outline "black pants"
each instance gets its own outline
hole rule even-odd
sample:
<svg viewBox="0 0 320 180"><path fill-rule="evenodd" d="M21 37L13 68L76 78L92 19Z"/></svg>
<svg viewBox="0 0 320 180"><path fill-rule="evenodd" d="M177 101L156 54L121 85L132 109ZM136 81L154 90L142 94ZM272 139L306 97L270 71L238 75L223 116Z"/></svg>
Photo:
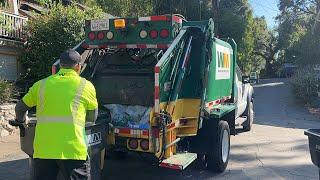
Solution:
<svg viewBox="0 0 320 180"><path fill-rule="evenodd" d="M83 169L85 161L79 160L62 160L42 159L34 159L34 180L56 180L59 170L61 171L65 179L68 180L79 179L74 177L79 173L75 173L80 169ZM83 179L87 179L84 177L87 175L83 175Z"/></svg>

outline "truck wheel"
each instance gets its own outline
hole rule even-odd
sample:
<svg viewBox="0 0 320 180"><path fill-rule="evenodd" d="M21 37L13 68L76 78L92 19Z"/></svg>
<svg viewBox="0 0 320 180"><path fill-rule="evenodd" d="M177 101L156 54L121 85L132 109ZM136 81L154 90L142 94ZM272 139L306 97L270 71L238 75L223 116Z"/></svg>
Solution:
<svg viewBox="0 0 320 180"><path fill-rule="evenodd" d="M253 103L251 100L250 103L249 103L246 111L247 119L243 124L243 130L246 131L250 131L252 129L252 125L254 120L254 116Z"/></svg>
<svg viewBox="0 0 320 180"><path fill-rule="evenodd" d="M226 168L228 163L230 150L230 131L228 123L225 121L220 121L217 126L213 137L214 142L209 149L209 151L206 158L209 171L210 170L216 172L223 172Z"/></svg>
<svg viewBox="0 0 320 180"><path fill-rule="evenodd" d="M120 160L125 160L128 154L128 152L126 151L118 151L110 150L106 150L105 158L107 159Z"/></svg>

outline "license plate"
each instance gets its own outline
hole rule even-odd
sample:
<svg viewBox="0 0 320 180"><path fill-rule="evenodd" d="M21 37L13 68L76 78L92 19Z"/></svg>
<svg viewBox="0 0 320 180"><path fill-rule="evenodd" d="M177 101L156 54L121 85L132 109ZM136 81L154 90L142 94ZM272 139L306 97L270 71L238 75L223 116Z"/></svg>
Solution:
<svg viewBox="0 0 320 180"><path fill-rule="evenodd" d="M98 31L109 30L109 20L107 19L103 19L105 20L92 20L91 23L91 31Z"/></svg>

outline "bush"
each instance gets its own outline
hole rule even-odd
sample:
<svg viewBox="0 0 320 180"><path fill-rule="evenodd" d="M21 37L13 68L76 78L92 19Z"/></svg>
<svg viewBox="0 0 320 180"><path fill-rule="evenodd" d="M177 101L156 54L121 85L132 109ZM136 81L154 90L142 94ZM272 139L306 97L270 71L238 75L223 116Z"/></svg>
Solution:
<svg viewBox="0 0 320 180"><path fill-rule="evenodd" d="M0 104L2 104L10 101L13 95L13 93L14 89L12 84L2 79L0 79Z"/></svg>
<svg viewBox="0 0 320 180"><path fill-rule="evenodd" d="M103 14L101 9L96 7L86 11L81 10L75 6L71 6L65 7L61 5L55 5L47 14L37 15L35 19L28 21L28 25L26 30L27 34L28 42L25 55L21 60L22 64L28 71L27 78L30 79L37 80L49 75L51 66L58 58L61 53L67 49L73 47L84 39L84 33L83 28L85 20L88 19L101 18Z"/></svg>
<svg viewBox="0 0 320 180"><path fill-rule="evenodd" d="M313 99L317 97L318 87L320 84L320 79L318 78L316 73L312 67L303 67L305 68L298 69L295 73L292 78L292 84L294 93L297 97L299 99L307 103L310 103L312 100Z"/></svg>

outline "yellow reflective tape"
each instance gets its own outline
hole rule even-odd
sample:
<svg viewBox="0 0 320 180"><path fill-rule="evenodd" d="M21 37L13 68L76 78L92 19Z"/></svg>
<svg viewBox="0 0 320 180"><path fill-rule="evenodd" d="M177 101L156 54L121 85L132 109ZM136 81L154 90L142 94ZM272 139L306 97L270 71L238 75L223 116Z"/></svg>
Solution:
<svg viewBox="0 0 320 180"><path fill-rule="evenodd" d="M84 89L86 84L86 79L82 78L81 79L80 84L78 88L74 98L73 101L72 110L72 114L74 119L77 119L77 114L80 103L80 100Z"/></svg>
<svg viewBox="0 0 320 180"><path fill-rule="evenodd" d="M45 85L47 78L46 78L42 80L41 80L40 84L39 93L39 104L38 113L41 113L44 109L44 93Z"/></svg>

